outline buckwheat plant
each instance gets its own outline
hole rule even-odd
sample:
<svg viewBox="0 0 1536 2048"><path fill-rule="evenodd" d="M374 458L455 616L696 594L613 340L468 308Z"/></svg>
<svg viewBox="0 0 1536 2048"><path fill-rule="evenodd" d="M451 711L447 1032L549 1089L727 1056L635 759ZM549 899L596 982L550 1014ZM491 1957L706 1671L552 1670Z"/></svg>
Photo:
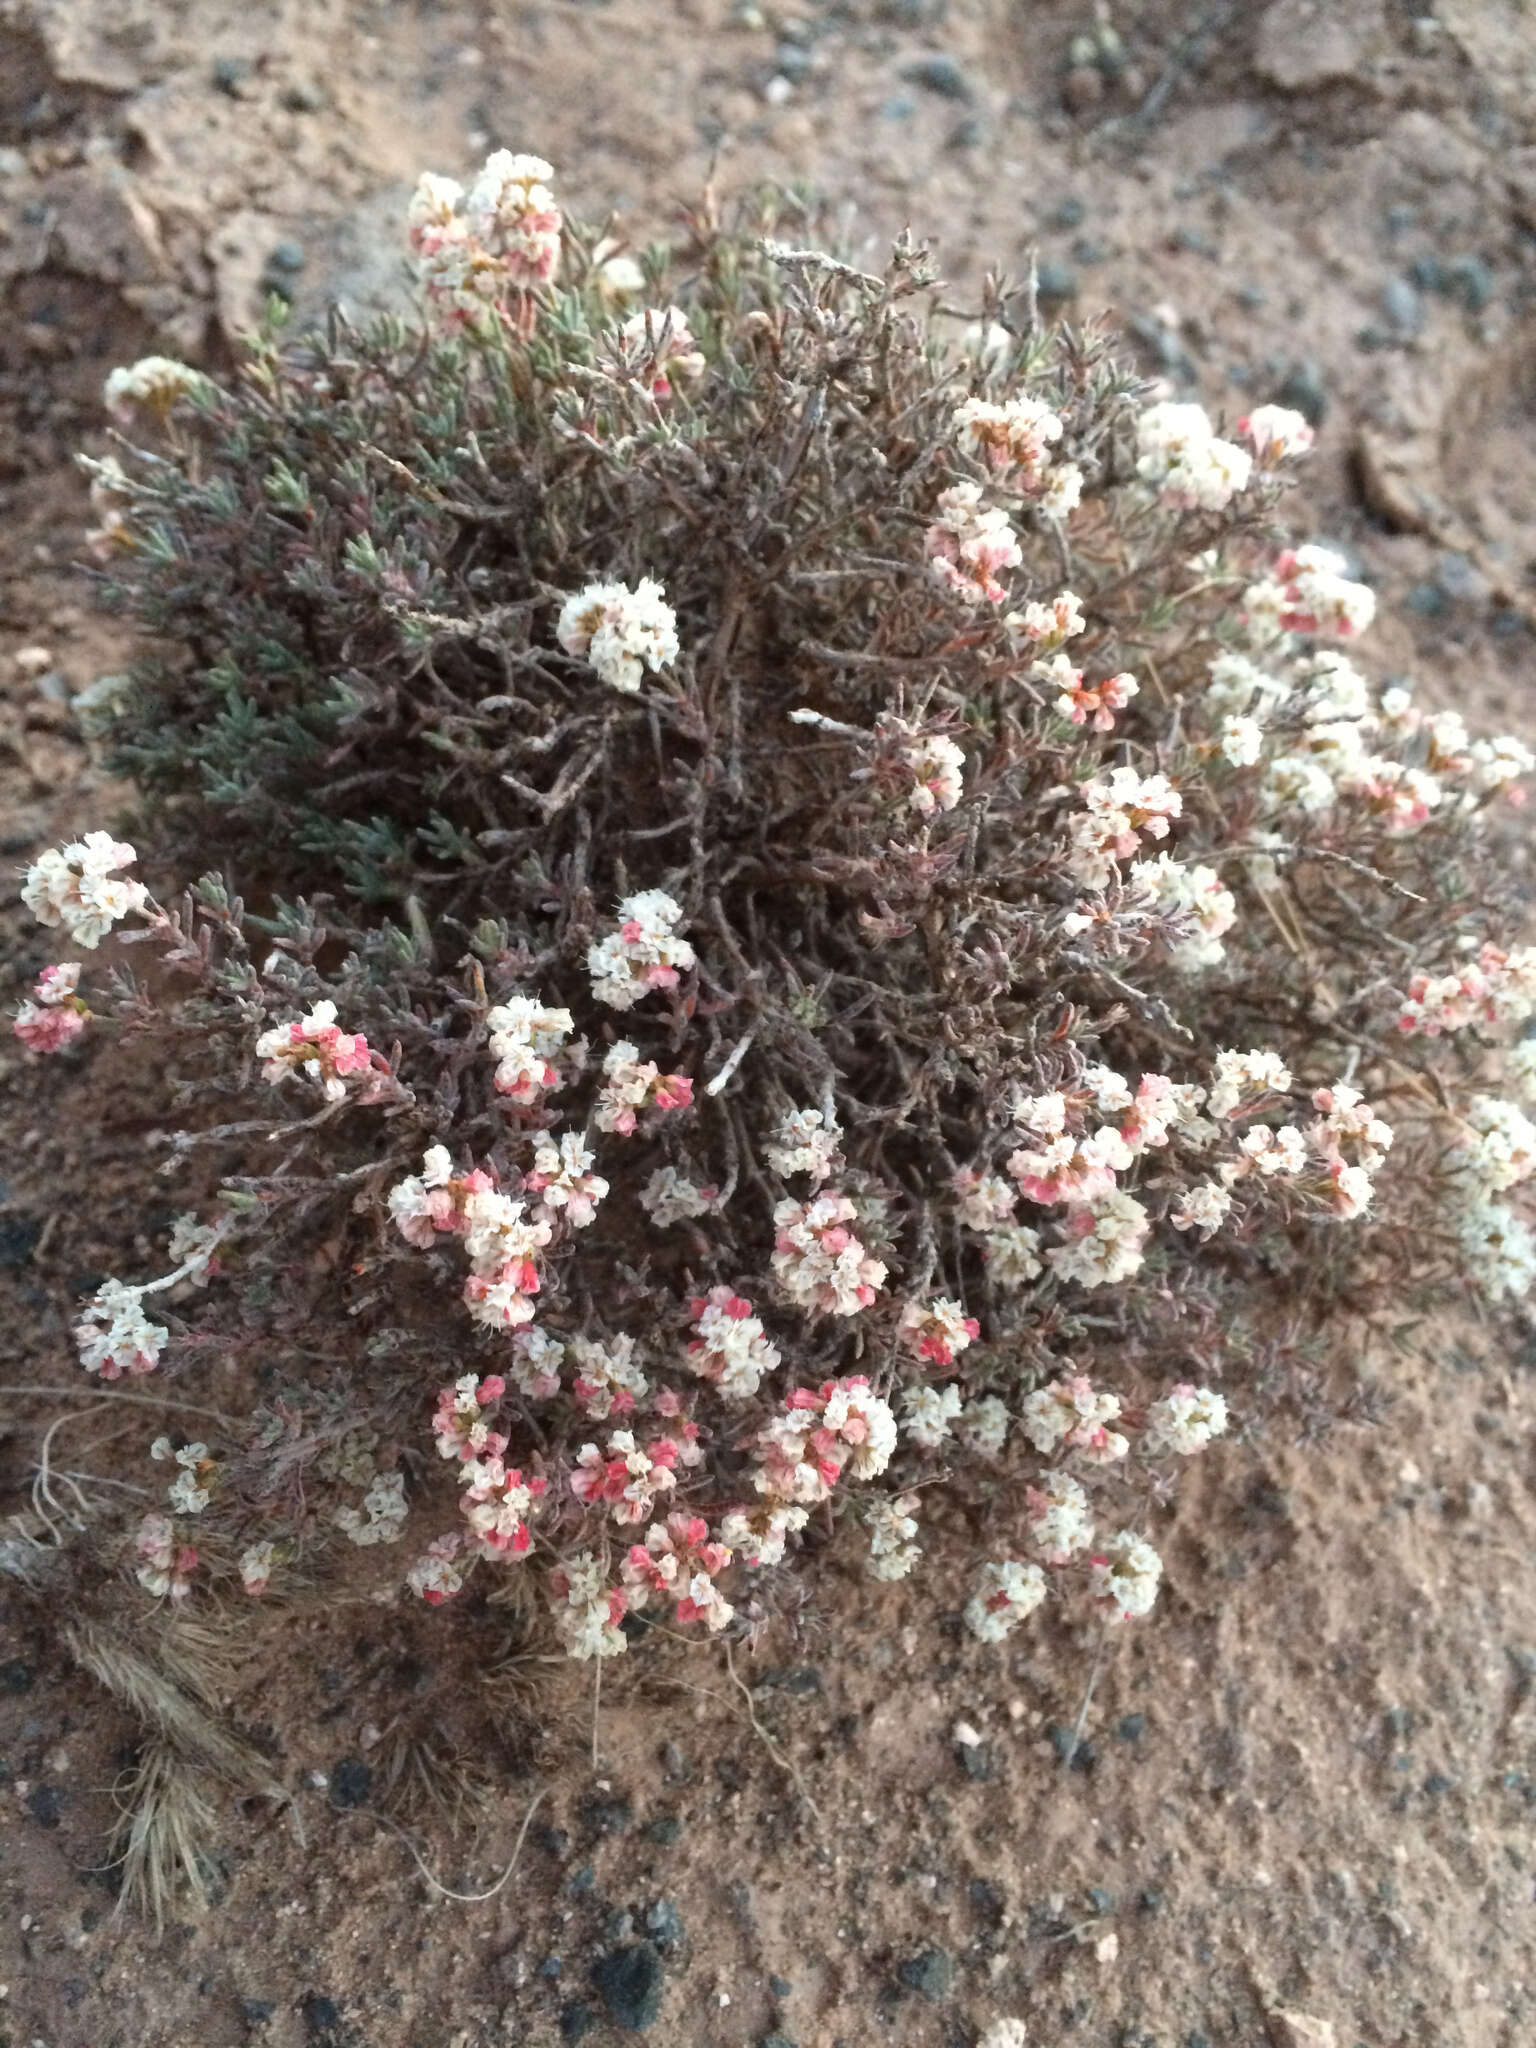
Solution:
<svg viewBox="0 0 1536 2048"><path fill-rule="evenodd" d="M181 1475L129 1545L151 1596L280 1595L285 1576L380 1547L396 1584L435 1607L525 1578L570 1657L610 1659L652 1625L700 1639L762 1626L833 1544L888 1581L984 1527L959 1598L973 1636L997 1644L1049 1602L1123 1626L1159 1597L1158 1535L1180 1465L1249 1415L1337 1410L1351 1390L1323 1366L1347 1317L1364 1350L1405 1298L1524 1294L1536 1264L1521 1191L1536 1167L1536 1053L1508 1044L1536 1008L1536 956L1509 921L1505 824L1533 759L1515 739L1476 737L1355 663L1375 602L1339 556L1287 534L1279 504L1311 431L1273 406L1221 432L1198 406L1149 402L1100 329L1045 331L1029 296L989 282L966 330L946 324L924 253L904 241L878 276L783 241L768 211L727 230L706 210L670 250L565 218L548 164L499 152L469 189L426 176L408 217L424 320L253 341L229 380L119 373L109 391L128 433L92 469L111 516L93 538L108 597L148 629L145 657L95 703L112 761L137 776L169 868L212 846L221 865L172 906L121 877L132 851L98 832L36 864L25 900L76 949L151 947L152 976L118 965L87 1004L75 960L49 967L15 1026L34 1054L77 1058L115 1014L176 1077L183 1118L168 1164L219 1192L170 1249L163 1278L107 1280L76 1332L85 1370L221 1378L250 1421L220 1442L164 1443Z"/></svg>

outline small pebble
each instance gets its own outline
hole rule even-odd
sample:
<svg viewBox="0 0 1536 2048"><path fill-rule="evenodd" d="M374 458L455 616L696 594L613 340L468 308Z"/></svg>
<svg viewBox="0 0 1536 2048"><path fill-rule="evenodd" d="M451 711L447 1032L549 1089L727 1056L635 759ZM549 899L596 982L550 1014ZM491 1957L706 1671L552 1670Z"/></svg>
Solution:
<svg viewBox="0 0 1536 2048"><path fill-rule="evenodd" d="M973 98L972 88L963 69L951 56L935 53L905 67L902 73L904 79L942 97L967 102Z"/></svg>
<svg viewBox="0 0 1536 2048"><path fill-rule="evenodd" d="M677 1908L670 1900L662 1899L654 1903L645 1914L646 1929L661 1952L665 1955L680 1945L684 1938L684 1925Z"/></svg>
<svg viewBox="0 0 1536 2048"><path fill-rule="evenodd" d="M52 650L42 645L28 645L17 650L12 658L19 674L26 678L34 678L53 668L55 659Z"/></svg>
<svg viewBox="0 0 1536 2048"><path fill-rule="evenodd" d="M1424 330L1426 318L1422 295L1409 277L1396 277L1388 280L1382 292L1382 311L1392 331L1403 338L1414 338Z"/></svg>
<svg viewBox="0 0 1536 2048"><path fill-rule="evenodd" d="M762 89L762 97L767 104L773 107L783 106L793 95L794 88L791 80L779 72L768 79Z"/></svg>
<svg viewBox="0 0 1536 2048"><path fill-rule="evenodd" d="M952 1736L955 1743L962 1746L974 1748L981 1744L982 1737L972 1724L964 1720L959 1720L953 1725Z"/></svg>
<svg viewBox="0 0 1536 2048"><path fill-rule="evenodd" d="M226 56L214 59L211 71L211 78L216 89L231 97L240 97L243 88L253 76L254 66L250 59L242 56Z"/></svg>
<svg viewBox="0 0 1536 2048"><path fill-rule="evenodd" d="M303 1999L301 2013L306 2028L312 2035L320 2035L330 2031L339 2025L341 2016L339 2009L335 2002L323 1994L310 1993Z"/></svg>
<svg viewBox="0 0 1536 2048"><path fill-rule="evenodd" d="M329 1788L331 1804L338 1809L345 1810L364 1805L370 1795L373 1774L371 1767L354 1757L344 1757L338 1761L330 1775Z"/></svg>

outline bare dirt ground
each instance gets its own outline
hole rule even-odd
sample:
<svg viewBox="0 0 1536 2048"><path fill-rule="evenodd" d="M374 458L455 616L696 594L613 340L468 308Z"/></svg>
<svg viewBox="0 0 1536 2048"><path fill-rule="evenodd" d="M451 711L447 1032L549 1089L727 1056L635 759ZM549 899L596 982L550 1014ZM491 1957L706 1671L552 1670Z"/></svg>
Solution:
<svg viewBox="0 0 1536 2048"><path fill-rule="evenodd" d="M652 2037L680 2048L969 2048L990 2018L1021 2015L1034 2048L1519 2048L1536 2038L1536 1518L1527 1343L1471 1322L1409 1333L1363 1424L1312 1444L1258 1423L1201 1471L1158 1538L1169 1564L1164 1601L1104 1666L1067 1768L1094 1645L1050 1626L999 1655L959 1634L941 1546L912 1587L882 1588L833 1565L794 1638L723 1664L661 1651L606 1682L599 1716L583 1679L499 1695L478 1829L409 1816L407 1832L444 1886L473 1893L495 1884L535 1795L542 1795L514 1875L481 1903L444 1900L377 1809L397 1739L462 1726L470 1673L516 1636L509 1617L399 1606L386 1560L374 1599L274 1617L229 1677L229 1715L269 1749L295 1813L230 1802L220 1815L219 1905L164 1932L118 1917L100 1860L131 1727L13 1595L0 1595L0 2035L7 2048L521 2048L616 2035L593 1966L647 1940L661 1960ZM74 570L85 506L70 454L97 431L104 372L150 348L213 360L273 283L305 313L400 292L394 222L418 168L462 172L497 145L547 154L569 204L656 231L711 175L724 195L763 177L804 182L836 201L849 248L872 251L905 222L936 237L959 304L985 263L1019 272L1036 248L1044 293L1068 316L1115 307L1152 370L1230 414L1282 393L1325 419L1306 485L1311 530L1354 552L1385 601L1374 658L1478 719L1535 734L1536 23L1520 0L1129 1L857 0L789 13L717 0L468 6L323 0L0 0L0 853L13 866L65 833L126 814L79 735L70 697L123 655ZM75 1296L148 1251L146 1132L161 1110L102 1053L45 1073L0 1049L0 1350L7 1382L73 1385L68 1326ZM22 1502L48 1402L0 1394L0 1477ZM64 1441L78 1470L110 1472L122 1416L105 1405L75 1410ZM10 882L0 882L0 938L15 987L41 961Z"/></svg>

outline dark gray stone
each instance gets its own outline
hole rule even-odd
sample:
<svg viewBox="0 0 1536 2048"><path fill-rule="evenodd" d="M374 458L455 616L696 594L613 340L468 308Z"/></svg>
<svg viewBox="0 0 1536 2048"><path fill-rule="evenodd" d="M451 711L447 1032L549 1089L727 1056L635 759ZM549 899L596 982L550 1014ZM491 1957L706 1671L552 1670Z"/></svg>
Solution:
<svg viewBox="0 0 1536 2048"><path fill-rule="evenodd" d="M357 1758L348 1756L339 1760L331 1769L329 1790L330 1802L334 1807L344 1810L366 1805L371 1789L373 1773L371 1767Z"/></svg>
<svg viewBox="0 0 1536 2048"><path fill-rule="evenodd" d="M1061 304L1073 299L1077 294L1078 286L1075 274L1068 266L1052 261L1046 261L1037 266L1037 291L1039 299L1043 304Z"/></svg>
<svg viewBox="0 0 1536 2048"><path fill-rule="evenodd" d="M42 1827L50 1830L60 1826L62 1806L62 1793L58 1787L44 1784L36 1787L27 1795L26 1804L28 1813Z"/></svg>
<svg viewBox="0 0 1536 2048"><path fill-rule="evenodd" d="M949 1997L953 1989L955 1973L953 1959L943 1947L933 1944L901 1964L899 1974L901 1985L920 1996L930 2004L939 2004Z"/></svg>
<svg viewBox="0 0 1536 2048"><path fill-rule="evenodd" d="M665 1981L665 1970L659 1950L650 1942L641 1942L616 1949L596 1963L593 1973L594 1983L612 2020L624 2031L645 2032L658 2018Z"/></svg>
<svg viewBox="0 0 1536 2048"><path fill-rule="evenodd" d="M939 96L968 103L973 97L972 87L962 67L954 58L945 54L933 54L906 66L902 74L905 79Z"/></svg>
<svg viewBox="0 0 1536 2048"><path fill-rule="evenodd" d="M242 56L225 56L214 59L211 69L211 81L217 89L231 97L240 97L242 89L253 76L254 66L251 60Z"/></svg>
<svg viewBox="0 0 1536 2048"><path fill-rule="evenodd" d="M1327 414L1330 401L1319 370L1312 361L1301 360L1294 363L1284 379L1274 392L1272 402L1298 412L1315 428L1321 425Z"/></svg>
<svg viewBox="0 0 1536 2048"><path fill-rule="evenodd" d="M1393 277L1383 288L1381 301L1383 314L1392 332L1403 339L1411 339L1421 334L1425 325L1426 315L1422 294L1408 277Z"/></svg>
<svg viewBox="0 0 1536 2048"><path fill-rule="evenodd" d="M312 2035L319 2036L330 2032L339 2026L341 2018L339 2009L335 2002L323 1994L311 1993L306 1995L301 2004L301 2016L307 2031Z"/></svg>

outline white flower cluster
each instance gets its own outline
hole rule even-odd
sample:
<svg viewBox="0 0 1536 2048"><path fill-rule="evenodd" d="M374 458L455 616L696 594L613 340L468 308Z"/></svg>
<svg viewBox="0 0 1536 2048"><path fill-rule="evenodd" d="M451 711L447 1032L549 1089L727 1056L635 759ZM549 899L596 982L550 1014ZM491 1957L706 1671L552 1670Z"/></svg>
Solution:
<svg viewBox="0 0 1536 2048"><path fill-rule="evenodd" d="M1237 905L1232 891L1224 886L1217 871L1204 863L1185 864L1164 851L1150 859L1132 862L1125 874L1130 904L1167 923L1172 936L1166 950L1171 964L1183 971L1196 972L1217 964L1225 955L1224 939L1237 920Z"/></svg>
<svg viewBox="0 0 1536 2048"><path fill-rule="evenodd" d="M1219 511L1248 486L1253 465L1251 454L1236 444L1219 438L1204 408L1194 403L1165 402L1152 405L1137 418L1137 474L1156 489L1163 502L1179 510Z"/></svg>
<svg viewBox="0 0 1536 2048"><path fill-rule="evenodd" d="M335 1524L356 1545L363 1547L394 1543L400 1540L408 1513L404 1492L404 1476L398 1472L377 1472L363 1497L361 1508L343 1505L334 1516Z"/></svg>
<svg viewBox="0 0 1536 2048"><path fill-rule="evenodd" d="M568 1656L577 1660L605 1659L624 1653L627 1646L621 1624L628 1605L623 1590L609 1586L604 1565L592 1552L584 1551L563 1562L551 1572L547 1581L555 1629Z"/></svg>
<svg viewBox="0 0 1536 2048"><path fill-rule="evenodd" d="M486 1017L490 1053L498 1062L494 1077L495 1090L521 1105L533 1104L542 1092L559 1088L563 1079L555 1063L575 1027L569 1009L548 1007L536 998L517 995L490 1009Z"/></svg>
<svg viewBox="0 0 1536 2048"><path fill-rule="evenodd" d="M142 883L117 878L117 872L138 859L133 846L113 840L107 832L95 831L58 849L49 849L27 870L21 890L22 900L42 926L63 927L74 945L92 951L117 922L131 914L143 912L149 895Z"/></svg>
<svg viewBox="0 0 1536 2048"><path fill-rule="evenodd" d="M670 1165L664 1165L653 1172L639 1191L638 1199L650 1221L658 1228L666 1228L676 1223L699 1218L716 1206L719 1190L700 1184Z"/></svg>
<svg viewBox="0 0 1536 2048"><path fill-rule="evenodd" d="M1224 1397L1211 1389L1180 1382L1147 1409L1147 1443L1150 1448L1187 1456L1203 1451L1212 1439L1225 1433L1228 1425L1228 1408Z"/></svg>
<svg viewBox="0 0 1536 2048"><path fill-rule="evenodd" d="M671 397L673 377L693 381L703 374L707 362L695 339L684 310L673 305L662 309L646 308L631 315L619 327L619 345L627 373L644 379L653 398L659 405Z"/></svg>
<svg viewBox="0 0 1536 2048"><path fill-rule="evenodd" d="M200 1513L210 1504L213 1492L213 1481L217 1474L217 1461L211 1458L206 1442L191 1442L176 1450L168 1437L162 1436L151 1444L150 1457L157 1462L171 1461L179 1468L167 1491L167 1501L174 1513L188 1515Z"/></svg>
<svg viewBox="0 0 1536 2048"><path fill-rule="evenodd" d="M828 1193L801 1204L786 1199L773 1210L776 1238L771 1267L783 1290L794 1303L809 1310L851 1317L871 1304L885 1283L887 1267L871 1255L848 1226L857 1220L857 1210L846 1197Z"/></svg>
<svg viewBox="0 0 1536 2048"><path fill-rule="evenodd" d="M962 1397L959 1388L951 1384L941 1388L931 1385L910 1386L903 1390L901 1431L908 1441L920 1449L937 1450L948 1437L951 1425L962 1413Z"/></svg>
<svg viewBox="0 0 1536 2048"><path fill-rule="evenodd" d="M1041 1605L1047 1594L1047 1582L1044 1573L1036 1563L1005 1560L985 1564L981 1573L982 1585L965 1608L965 1621L972 1634L985 1643L998 1644Z"/></svg>
<svg viewBox="0 0 1536 2048"><path fill-rule="evenodd" d="M915 1494L907 1493L895 1496L877 1496L865 1507L864 1518L870 1541L869 1574L879 1581L895 1581L907 1578L922 1552L917 1540L918 1524L915 1517L919 1502Z"/></svg>
<svg viewBox="0 0 1536 2048"><path fill-rule="evenodd" d="M694 949L677 931L685 916L681 906L663 890L653 889L627 896L618 906L619 929L591 946L586 959L596 998L613 1009L630 1010L652 990L676 988L682 971L695 964Z"/></svg>
<svg viewBox="0 0 1536 2048"><path fill-rule="evenodd" d="M1162 1559L1150 1543L1134 1532L1120 1531L1108 1539L1103 1552L1090 1560L1090 1589L1094 1600L1105 1610L1108 1621L1118 1624L1147 1615L1154 1605L1162 1573Z"/></svg>
<svg viewBox="0 0 1536 2048"><path fill-rule="evenodd" d="M1257 408L1238 423L1238 432L1252 444L1256 461L1260 467L1272 467L1310 452L1315 440L1314 430L1302 414L1271 403Z"/></svg>
<svg viewBox="0 0 1536 2048"><path fill-rule="evenodd" d="M159 356L150 356L112 370L103 388L103 402L108 413L121 424L131 427L141 413L162 424L179 401L212 390L208 379L200 372L177 360Z"/></svg>
<svg viewBox="0 0 1536 2048"><path fill-rule="evenodd" d="M170 1334L168 1327L149 1322L142 1308L143 1289L108 1277L86 1305L73 1333L84 1370L110 1381L125 1375L143 1375L154 1370Z"/></svg>
<svg viewBox="0 0 1536 2048"><path fill-rule="evenodd" d="M725 1286L717 1286L706 1296L692 1299L688 1307L697 1333L686 1346L689 1367L697 1376L714 1384L724 1398L735 1402L755 1396L763 1378L778 1368L782 1355L768 1338L761 1320L752 1312L752 1303Z"/></svg>
<svg viewBox="0 0 1536 2048"><path fill-rule="evenodd" d="M954 414L954 433L962 450L987 466L993 485L1007 495L1032 499L1048 517L1063 519L1080 503L1083 479L1078 465L1054 461L1050 449L1062 438L1063 421L1045 402L1021 393L999 404L974 396L963 401Z"/></svg>
<svg viewBox="0 0 1536 2048"><path fill-rule="evenodd" d="M1003 623L1011 635L1028 643L1042 659L1053 654L1069 639L1081 634L1087 625L1078 599L1072 591L1063 591L1049 604L1033 601L1026 604L1022 612L1009 613Z"/></svg>
<svg viewBox="0 0 1536 2048"><path fill-rule="evenodd" d="M834 1113L808 1108L787 1110L778 1121L773 1137L764 1145L764 1156L768 1165L785 1179L805 1173L819 1186L832 1173L838 1160L842 1131Z"/></svg>
<svg viewBox="0 0 1536 2048"><path fill-rule="evenodd" d="M1020 1408L1020 1424L1033 1447L1045 1457L1069 1450L1076 1451L1094 1465L1109 1465L1126 1457L1129 1447L1127 1437L1107 1427L1120 1416L1121 1404L1116 1394L1097 1392L1086 1375L1070 1374L1030 1393Z"/></svg>
<svg viewBox="0 0 1536 2048"><path fill-rule="evenodd" d="M1026 1512L1030 1542L1047 1565L1058 1566L1066 1564L1076 1554L1087 1549L1093 1538L1093 1519L1088 1497L1081 1484L1066 1471L1054 1470L1044 1476L1039 1486L1026 1488Z"/></svg>
<svg viewBox="0 0 1536 2048"><path fill-rule="evenodd" d="M907 798L909 807L923 817L954 810L963 795L964 753L955 742L943 734L929 734L903 748L903 759L913 778L913 786Z"/></svg>
<svg viewBox="0 0 1536 2048"><path fill-rule="evenodd" d="M656 674L676 660L680 649L674 610L666 603L661 583L645 576L634 589L617 581L594 582L564 600L556 630L558 640L568 654L585 660L603 682L625 695L639 693L645 669Z"/></svg>

